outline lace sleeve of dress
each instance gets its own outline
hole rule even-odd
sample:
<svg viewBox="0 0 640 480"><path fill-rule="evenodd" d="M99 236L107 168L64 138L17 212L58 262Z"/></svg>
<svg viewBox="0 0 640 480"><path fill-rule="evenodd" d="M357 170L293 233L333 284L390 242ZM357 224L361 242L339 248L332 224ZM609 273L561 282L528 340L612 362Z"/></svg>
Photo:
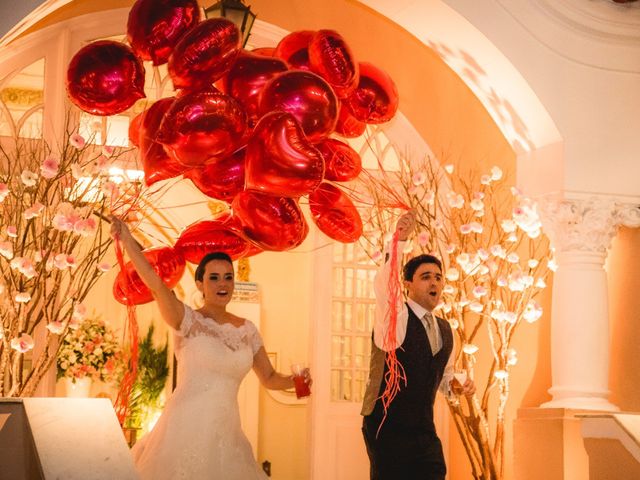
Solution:
<svg viewBox="0 0 640 480"><path fill-rule="evenodd" d="M245 320L247 326L248 332L248 339L250 344L252 348L253 355L255 355L260 348L264 345L260 334L258 330L254 324L250 320Z"/></svg>
<svg viewBox="0 0 640 480"><path fill-rule="evenodd" d="M184 307L184 315L179 329L175 330L175 334L181 337L187 337L192 328L195 321L195 313L192 308L185 304Z"/></svg>

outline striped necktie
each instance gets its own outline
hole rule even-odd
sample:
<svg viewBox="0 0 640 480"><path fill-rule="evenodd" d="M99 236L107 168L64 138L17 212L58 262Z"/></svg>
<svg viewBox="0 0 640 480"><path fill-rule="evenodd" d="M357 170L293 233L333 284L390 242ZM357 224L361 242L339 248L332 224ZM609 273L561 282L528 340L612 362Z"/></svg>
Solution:
<svg viewBox="0 0 640 480"><path fill-rule="evenodd" d="M426 323L426 328L429 341L432 353L434 356L439 352L440 348L436 329L437 327L435 319L431 313L427 312L423 317Z"/></svg>

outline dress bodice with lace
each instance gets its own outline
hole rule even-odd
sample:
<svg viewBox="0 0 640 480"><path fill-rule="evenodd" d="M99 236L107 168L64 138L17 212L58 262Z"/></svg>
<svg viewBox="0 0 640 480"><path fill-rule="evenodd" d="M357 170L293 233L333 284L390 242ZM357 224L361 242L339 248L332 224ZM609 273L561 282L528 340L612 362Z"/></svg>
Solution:
<svg viewBox="0 0 640 480"><path fill-rule="evenodd" d="M179 330L174 332L175 351L178 364L177 385L154 429L134 446L133 452L137 470L143 479L188 479L193 480L206 479L243 480L267 478L256 463L249 442L241 430L237 396L240 383L252 367L254 355L263 344L255 325L247 320L239 327L229 324L220 324L185 305L185 313Z"/></svg>

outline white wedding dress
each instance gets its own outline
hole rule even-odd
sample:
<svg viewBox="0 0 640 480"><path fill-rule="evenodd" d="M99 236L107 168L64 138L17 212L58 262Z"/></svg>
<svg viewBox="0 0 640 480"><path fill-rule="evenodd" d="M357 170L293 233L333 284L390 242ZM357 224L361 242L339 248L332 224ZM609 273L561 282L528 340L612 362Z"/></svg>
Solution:
<svg viewBox="0 0 640 480"><path fill-rule="evenodd" d="M262 340L255 326L248 319L240 328L229 324L219 324L185 305L185 314L179 331L174 331L176 357L178 362L178 383L154 429L137 443L132 450L137 470L143 480L176 480L180 479L199 480L237 480L268 479L255 461L250 444L241 429L237 397L239 385L252 366L254 353L262 346Z"/></svg>

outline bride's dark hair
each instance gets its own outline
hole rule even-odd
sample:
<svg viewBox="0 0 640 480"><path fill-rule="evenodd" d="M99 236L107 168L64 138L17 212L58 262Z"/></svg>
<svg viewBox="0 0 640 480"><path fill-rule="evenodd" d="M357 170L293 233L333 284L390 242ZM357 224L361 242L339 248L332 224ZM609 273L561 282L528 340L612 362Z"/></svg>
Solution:
<svg viewBox="0 0 640 480"><path fill-rule="evenodd" d="M209 262L215 260L219 260L226 261L233 265L232 259L227 253L221 252L212 252L207 254L202 258L195 271L195 281L202 281L203 279L206 266Z"/></svg>

